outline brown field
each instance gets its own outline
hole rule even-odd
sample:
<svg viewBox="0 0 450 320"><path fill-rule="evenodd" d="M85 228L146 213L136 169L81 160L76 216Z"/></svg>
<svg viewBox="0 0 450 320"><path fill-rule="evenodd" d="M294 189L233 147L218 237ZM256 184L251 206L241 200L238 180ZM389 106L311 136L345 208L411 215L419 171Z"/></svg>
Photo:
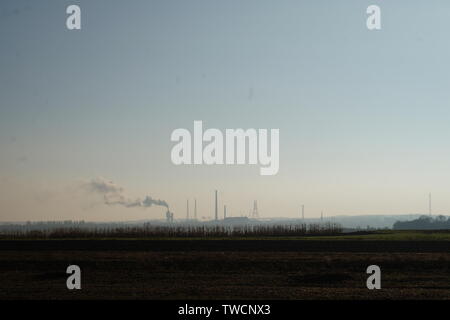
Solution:
<svg viewBox="0 0 450 320"><path fill-rule="evenodd" d="M218 299L222 300L231 299L450 299L450 259L449 242L423 242L419 244L409 241L287 241L271 240L235 241L230 240L192 241L91 241L0 241L0 299ZM66 289L66 267L71 264L80 265L82 272L82 290L70 291ZM371 264L380 265L382 272L382 290L368 290L365 285L367 277L365 270Z"/></svg>

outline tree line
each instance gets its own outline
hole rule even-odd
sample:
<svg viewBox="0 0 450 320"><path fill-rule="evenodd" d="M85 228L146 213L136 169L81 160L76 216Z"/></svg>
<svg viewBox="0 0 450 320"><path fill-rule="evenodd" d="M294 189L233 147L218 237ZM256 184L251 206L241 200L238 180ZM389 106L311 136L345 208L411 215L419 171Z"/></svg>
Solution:
<svg viewBox="0 0 450 320"><path fill-rule="evenodd" d="M417 219L409 221L398 221L393 224L393 229L398 230L439 230L450 229L450 217L442 216L444 215L440 215L435 217L429 216L422 216Z"/></svg>

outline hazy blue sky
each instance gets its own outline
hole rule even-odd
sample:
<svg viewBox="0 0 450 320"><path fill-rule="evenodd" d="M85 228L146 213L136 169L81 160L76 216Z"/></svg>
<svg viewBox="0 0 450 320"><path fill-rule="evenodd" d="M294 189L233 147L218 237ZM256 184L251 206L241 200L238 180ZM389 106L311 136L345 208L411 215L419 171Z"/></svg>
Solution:
<svg viewBox="0 0 450 320"><path fill-rule="evenodd" d="M432 191L434 212L450 213L450 41L450 1L272 0L217 0L47 1L1 0L0 10L0 220L80 219L91 220L122 220L164 217L164 208L127 209L102 205L100 196L83 191L78 185L97 177L109 179L124 188L131 197L153 196L168 201L177 217L185 216L185 199L199 199L199 216L212 216L213 189L220 189L220 200L227 202L230 215L248 214L254 199L258 200L261 216L296 216L301 204L305 204L307 216L350 214L422 213L428 210L428 193ZM170 160L170 133L177 128L192 128L194 120L203 120L206 128L280 128L280 171L275 177L259 176L259 166L174 166ZM67 31L65 8L71 4L79 4L82 11L82 31ZM366 27L366 7L376 3L382 8L382 31L369 31Z"/></svg>

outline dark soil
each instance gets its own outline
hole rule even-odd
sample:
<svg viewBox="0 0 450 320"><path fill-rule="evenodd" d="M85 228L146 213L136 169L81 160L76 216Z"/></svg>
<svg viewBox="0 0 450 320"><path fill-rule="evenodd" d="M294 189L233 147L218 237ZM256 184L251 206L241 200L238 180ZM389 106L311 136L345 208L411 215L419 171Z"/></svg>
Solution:
<svg viewBox="0 0 450 320"><path fill-rule="evenodd" d="M0 246L0 299L216 299L409 299L450 299L450 253L442 243L425 242L418 246L410 242L373 242L277 241L206 241L202 242L182 241L32 241L2 242ZM82 290L69 291L66 287L66 268L73 263L81 267L82 273ZM382 290L370 290L366 289L367 267L373 263L381 267Z"/></svg>

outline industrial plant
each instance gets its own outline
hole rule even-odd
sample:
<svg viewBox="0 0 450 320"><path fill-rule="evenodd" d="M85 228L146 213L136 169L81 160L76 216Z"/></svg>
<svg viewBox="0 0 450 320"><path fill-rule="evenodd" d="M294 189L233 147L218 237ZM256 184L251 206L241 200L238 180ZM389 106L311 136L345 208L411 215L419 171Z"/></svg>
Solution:
<svg viewBox="0 0 450 320"><path fill-rule="evenodd" d="M246 224L252 222L259 222L260 218L258 208L257 200L253 200L253 208L248 216L239 216L235 217L231 216L227 212L227 205L223 203L223 216L221 217L219 213L219 207L218 190L214 190L214 219L212 220L200 221L197 216L197 199L194 199L193 214L192 216L191 213L190 201L188 198L186 201L186 212L185 219L180 218L176 220L174 218L174 213L170 211L169 207L167 205L166 216L166 223L171 224L175 222L194 224L197 223L214 223L237 224Z"/></svg>

